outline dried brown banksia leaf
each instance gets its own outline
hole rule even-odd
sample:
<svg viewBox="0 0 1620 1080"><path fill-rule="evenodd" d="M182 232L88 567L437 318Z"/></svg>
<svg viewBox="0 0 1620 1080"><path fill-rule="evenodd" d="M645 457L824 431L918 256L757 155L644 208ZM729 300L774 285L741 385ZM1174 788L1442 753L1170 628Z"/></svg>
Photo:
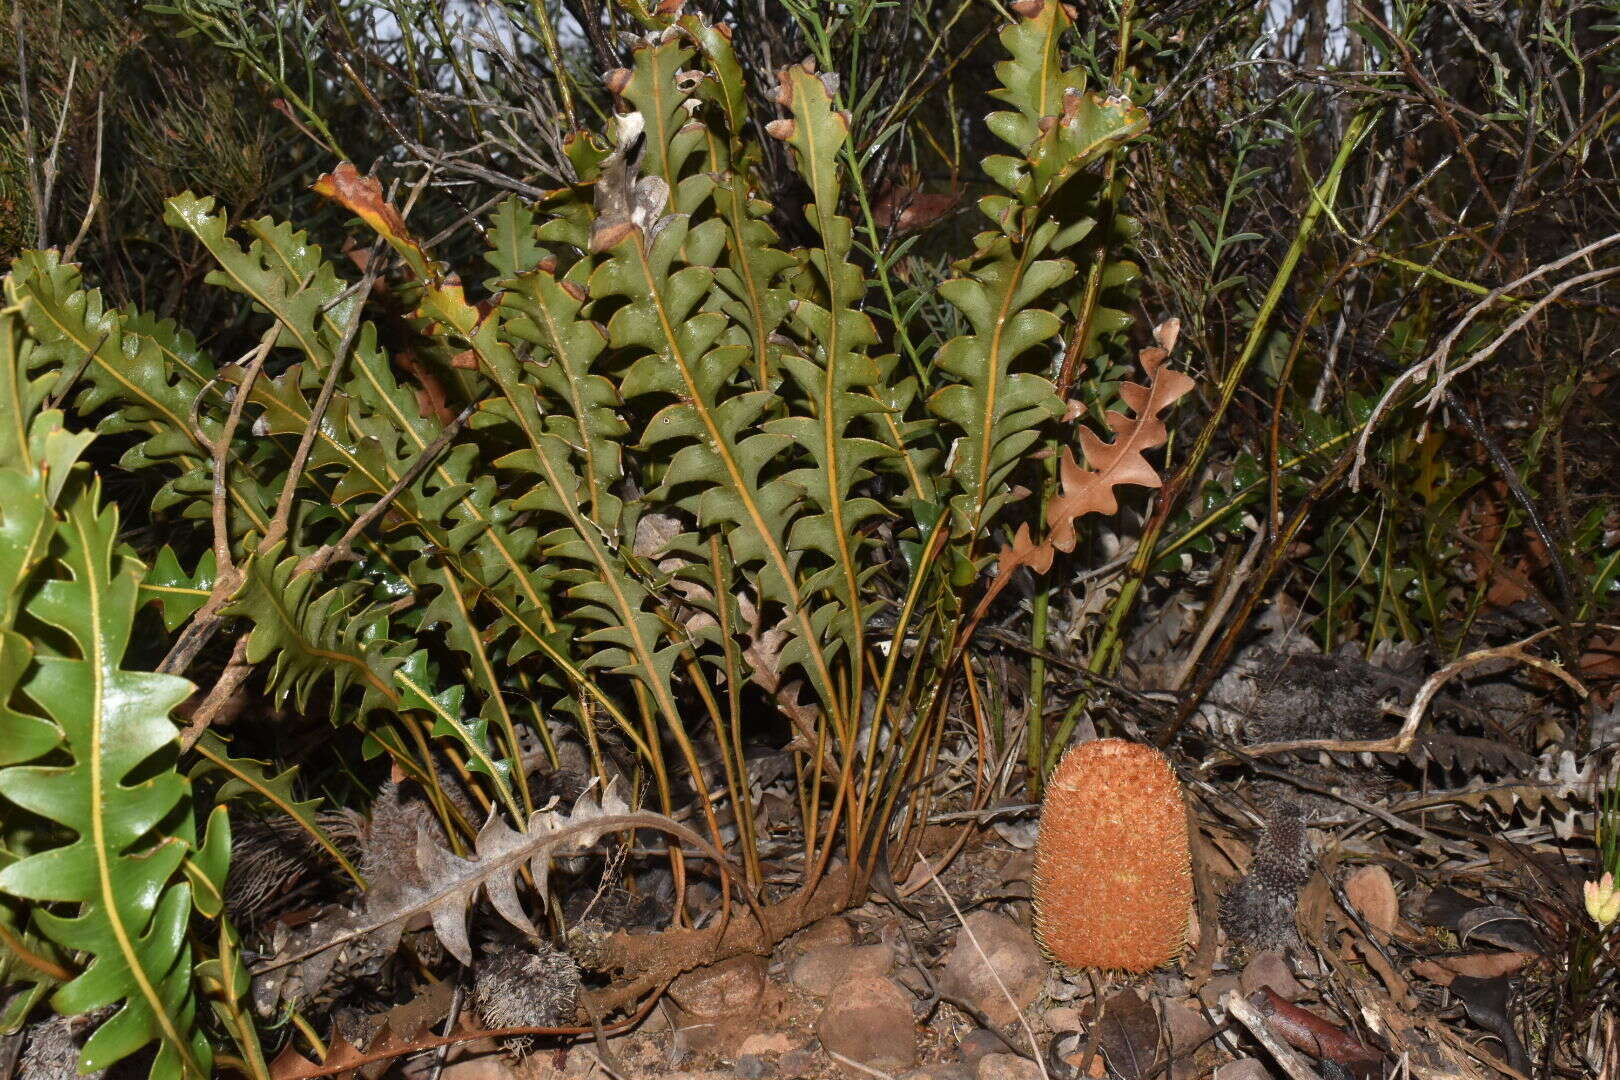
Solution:
<svg viewBox="0 0 1620 1080"><path fill-rule="evenodd" d="M1067 752L1047 785L1037 841L1034 892L1037 934L1050 957L1067 966L1113 968L1136 972L1151 970L1176 956L1184 944L1193 895L1186 816L1180 787L1166 758L1152 747L1117 739L1100 739L1077 745Z"/></svg>

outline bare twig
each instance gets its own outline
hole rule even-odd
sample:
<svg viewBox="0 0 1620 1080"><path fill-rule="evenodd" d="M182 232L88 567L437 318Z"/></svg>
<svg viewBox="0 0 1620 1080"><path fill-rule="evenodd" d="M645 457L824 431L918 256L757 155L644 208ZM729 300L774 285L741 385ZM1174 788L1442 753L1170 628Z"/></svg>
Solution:
<svg viewBox="0 0 1620 1080"><path fill-rule="evenodd" d="M1238 990L1229 990L1220 1001L1229 1014L1239 1020L1270 1053L1292 1080L1321 1080L1319 1076L1300 1053L1289 1046L1272 1031L1264 1018L1242 995Z"/></svg>
<svg viewBox="0 0 1620 1080"><path fill-rule="evenodd" d="M1245 753L1253 757L1305 750L1322 750L1351 753L1406 753L1414 743L1417 731L1430 704L1443 686L1461 673L1487 661L1503 659L1515 660L1556 676L1585 700L1589 693L1583 684L1557 664L1524 651L1526 647L1558 631L1560 626L1543 629L1519 641L1507 645L1476 650L1443 667L1424 682L1406 712L1402 728L1396 735L1385 739L1371 740L1308 739L1271 742L1245 748Z"/></svg>
<svg viewBox="0 0 1620 1080"><path fill-rule="evenodd" d="M325 378L295 452L276 505L274 515L259 546L261 550L267 550L283 539L289 531L294 497L326 412L335 394L339 377L346 364L346 359L363 322L363 309L384 262L380 257L383 242L380 238L373 245L364 275L355 296L353 311L342 340L334 351Z"/></svg>
<svg viewBox="0 0 1620 1080"><path fill-rule="evenodd" d="M78 65L76 56L71 62L63 98L49 152L42 169L42 191L41 216L37 229L41 247L45 246L47 237L46 228L46 219L54 199L56 182L59 175L60 153L66 129L66 122L71 106Z"/></svg>
<svg viewBox="0 0 1620 1080"><path fill-rule="evenodd" d="M1423 360L1401 373L1379 399L1357 441L1355 462L1350 473L1351 490L1359 490L1361 469L1365 462L1368 443L1381 418L1404 388L1436 375L1436 386L1424 399L1427 409L1432 410L1438 403L1451 379L1493 355L1504 343L1547 305L1575 285L1620 273L1620 267L1608 267L1577 276L1560 284L1521 313L1496 339L1458 366L1448 370L1444 366L1451 350L1470 324L1506 295L1527 284L1620 240L1620 233L1613 233L1534 269L1503 285L1496 287L1466 311L1460 320L1442 337L1434 350Z"/></svg>
<svg viewBox="0 0 1620 1080"><path fill-rule="evenodd" d="M424 447L397 480L375 503L353 521L337 543L324 546L307 556L295 567L294 576L322 570L334 562L343 561L352 557L352 545L422 473L454 438L475 409L475 404L468 404L435 438L428 446Z"/></svg>
<svg viewBox="0 0 1620 1080"><path fill-rule="evenodd" d="M218 717L234 694L238 691L252 673L254 665L247 661L247 650L250 638L244 633L238 638L224 670L202 703L193 714L190 722L180 735L180 746L182 753L189 750Z"/></svg>
<svg viewBox="0 0 1620 1080"><path fill-rule="evenodd" d="M1170 685L1171 690L1179 691L1191 676L1204 652L1220 627L1223 619L1243 587L1253 572L1258 555L1265 545L1267 530L1257 531L1232 574L1220 596L1207 612L1197 638L1187 653Z"/></svg>
<svg viewBox="0 0 1620 1080"><path fill-rule="evenodd" d="M450 1004L441 1034L448 1037L459 1022L465 990L463 985L458 983L453 990ZM434 1059L432 1069L429 1075L429 1080L440 1080L448 1056L449 1048L447 1043L438 1047L434 1052Z"/></svg>
<svg viewBox="0 0 1620 1080"><path fill-rule="evenodd" d="M85 238L101 204L104 124L104 95L97 95L96 146L89 199L77 233L62 254L62 262L67 263L74 261L80 246Z"/></svg>
<svg viewBox="0 0 1620 1080"><path fill-rule="evenodd" d="M177 676L185 672L222 622L221 611L241 585L242 577L230 550L227 469L229 452L247 400L258 375L280 331L280 323L273 323L261 338L259 345L245 358L247 362L242 383L237 387L226 422L216 438L209 443L193 423L194 435L211 451L213 479L211 510L214 550L217 570L214 585L207 600L175 642L156 670ZM192 742L207 728L204 722L191 737ZM247 676L245 672L236 677L236 686ZM209 702L216 700L211 692Z"/></svg>
<svg viewBox="0 0 1620 1080"><path fill-rule="evenodd" d="M226 423L212 444L213 482L212 500L213 546L220 580L237 577L238 573L231 553L227 511L228 494L227 469L230 448L247 402L265 361L281 330L279 323L273 323L262 336L258 345L248 357L241 383L233 396Z"/></svg>

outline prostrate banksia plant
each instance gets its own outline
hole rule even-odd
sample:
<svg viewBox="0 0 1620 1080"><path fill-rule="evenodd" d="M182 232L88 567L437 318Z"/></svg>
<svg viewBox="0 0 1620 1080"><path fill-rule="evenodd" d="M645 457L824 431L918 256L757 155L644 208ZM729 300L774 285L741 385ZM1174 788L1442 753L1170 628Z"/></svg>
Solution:
<svg viewBox="0 0 1620 1080"><path fill-rule="evenodd" d="M1151 746L1110 738L1081 743L1067 752L1049 782L1044 798L1037 844L1034 894L1037 934L1048 955L1065 966L1148 971L1174 958L1184 944L1192 898L1189 836L1180 786L1166 758Z"/></svg>
<svg viewBox="0 0 1620 1080"><path fill-rule="evenodd" d="M448 954L473 967L468 911L482 903L526 935L551 861L580 855L579 802L561 825L529 780L529 751L554 742L549 724L575 722L595 780L637 771L662 812L693 811L683 847L740 856L745 899L768 899L747 756L757 687L789 726L803 875L770 927L791 930L825 881L858 901L883 844L910 851L927 817L909 795L940 752L971 623L965 613L999 534L1043 501L1019 497L1046 475L1041 455L1073 441L1070 395L1103 412L1113 443L1085 440L1096 474L1061 472L1063 520L1117 509L1100 488L1152 487L1147 460L1176 381L1154 364L1147 387L1109 389L1135 268L1122 259L1132 232L1090 166L1146 129L1147 113L1128 99L1089 92L1084 68L1063 63L1073 16L1056 0L1023 0L1005 31L990 127L1008 151L986 158L981 228L943 281L882 238L863 208L861 111L872 95L802 62L779 70L775 87L746 88L729 28L670 2L622 5L640 27L606 84L613 100L608 132L567 137L571 182L531 203L510 199L489 218L485 272L440 261L373 177L340 163L314 185L389 245L360 279L307 231L187 193L169 200L167 220L210 256L209 279L239 312L231 333L263 342L246 363L221 363L174 324L109 306L56 252L29 252L6 280L5 329L28 344L0 367L0 414L8 386L28 388L30 417L49 398L104 434L130 435L122 466L167 472L143 516L210 525L174 547L215 553L192 573L165 547L138 595L132 559L115 559L128 606L158 598L167 625L200 642L225 620L272 701L325 702L344 746L380 752L427 797L417 804L389 788L358 835L358 867L322 825L322 802L295 797L292 775L268 776L210 729L193 749L212 770L201 796L238 791L293 819L362 892L294 926L276 919L248 981L261 1014L347 992L351 973L383 974L424 915ZM223 879L227 848L171 832L194 793L168 753L163 822L101 860L145 881L136 932L160 926L164 946L94 948L97 972L152 969L123 988L132 1005L92 1036L84 1055L161 1040L188 1080L211 1068L190 974L211 948L186 937L182 909L209 905L196 868ZM113 811L137 795L54 768L79 746L45 716L8 717L0 698L0 780L6 812L36 771ZM575 958L628 988L673 976L680 956L630 948L601 914L574 929ZM786 142L805 197L803 227L779 237L765 193L757 131ZM30 852L0 873L7 902L95 904L62 894ZM141 717L147 754L178 739L156 707ZM686 827L625 807L607 830ZM248 1009L235 1009L246 1047L258 1050ZM1094 385L1074 386L1063 365L1098 374ZM610 769L615 742L637 758ZM56 552L18 565L59 568Z"/></svg>

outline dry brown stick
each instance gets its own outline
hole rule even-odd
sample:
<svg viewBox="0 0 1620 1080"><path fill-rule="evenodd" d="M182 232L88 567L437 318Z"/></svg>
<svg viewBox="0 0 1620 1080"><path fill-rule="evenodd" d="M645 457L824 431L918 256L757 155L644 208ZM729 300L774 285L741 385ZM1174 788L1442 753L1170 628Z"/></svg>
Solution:
<svg viewBox="0 0 1620 1080"><path fill-rule="evenodd" d="M1093 1062L1100 1050L1103 1027L1105 1021L1110 1000L1104 997L1103 988L1095 968L1086 968L1085 973L1092 992L1092 999L1096 1007L1096 1015L1094 1020L1089 1026L1084 1051L1075 1075L1087 1077L1093 1075Z"/></svg>
<svg viewBox="0 0 1620 1080"><path fill-rule="evenodd" d="M62 254L61 261L66 264L73 261L80 246L86 237L102 201L102 184L101 179L103 159L104 113L104 94L98 94L96 118L96 143L94 163L92 173L90 198L76 234Z"/></svg>
<svg viewBox="0 0 1620 1080"><path fill-rule="evenodd" d="M239 573L231 553L227 506L227 469L230 449L246 404L265 361L281 329L279 323L272 323L248 358L241 384L236 388L225 425L210 446L213 469L211 514L213 529L213 544L219 581L238 578Z"/></svg>
<svg viewBox="0 0 1620 1080"><path fill-rule="evenodd" d="M355 292L353 313L339 345L334 351L322 386L300 439L278 498L274 515L258 548L262 551L267 550L283 539L289 530L292 507L296 491L326 412L336 392L338 378L345 366L345 361L363 322L363 308L382 267L380 256L383 240L374 241L364 276Z"/></svg>
<svg viewBox="0 0 1620 1080"><path fill-rule="evenodd" d="M1230 990L1220 1001L1229 1014L1239 1020L1268 1051L1292 1080L1321 1080L1319 1076L1303 1057L1274 1033L1255 1007L1246 1000L1238 990Z"/></svg>
<svg viewBox="0 0 1620 1080"><path fill-rule="evenodd" d="M1490 189L1451 108L1447 104L1444 96L1418 69L1412 47L1367 5L1358 3L1357 8L1395 44L1400 52L1400 65L1418 92L1440 117L1443 125L1453 137L1481 193L1489 204L1493 214L1501 216L1501 209ZM1487 247L1487 253L1499 261L1503 261L1499 253Z"/></svg>
<svg viewBox="0 0 1620 1080"><path fill-rule="evenodd" d="M222 622L220 612L241 585L241 573L231 554L227 505L228 486L226 476L230 447L255 381L280 331L280 323L273 323L261 338L259 345L248 355L244 377L236 392L225 424L215 439L207 440L193 422L193 436L210 451L213 475L212 480L211 513L216 570L215 582L207 600L175 642L156 670L166 674L183 675Z"/></svg>
<svg viewBox="0 0 1620 1080"><path fill-rule="evenodd" d="M1244 585L1252 574L1259 554L1265 543L1268 530L1263 528L1258 530L1219 597L1207 613L1197 638L1181 664L1168 689L1179 692L1191 676L1204 652L1220 627L1221 623Z"/></svg>
<svg viewBox="0 0 1620 1080"><path fill-rule="evenodd" d="M218 441L212 444L193 430L200 443L213 449L215 460L215 542L219 576L206 604L193 618L157 669L167 674L183 674L222 622L220 611L240 586L240 574L229 558L228 545L223 558L219 554L219 520L222 512L220 444L228 448L264 354L260 352L233 400L230 418ZM276 512L255 550L263 551L284 538L289 528L293 496L329 403L335 393L337 376L363 322L363 306L382 268L379 256L385 241L379 237L373 244L364 277L327 305L327 309L353 297L356 306L333 360L278 497ZM282 326L278 317L264 336L272 345ZM427 177L414 188L404 211L408 214Z"/></svg>
<svg viewBox="0 0 1620 1080"><path fill-rule="evenodd" d="M1443 356L1439 357L1435 387L1423 400L1430 411L1437 406L1446 393L1450 382L1462 373L1490 358L1514 335L1546 307L1561 297L1563 293L1576 286L1620 274L1620 267L1609 266L1586 272L1561 281L1522 312L1493 340L1456 367L1446 369ZM1608 241L1600 241L1596 247Z"/></svg>
<svg viewBox="0 0 1620 1080"><path fill-rule="evenodd" d="M65 91L49 153L43 167L43 197L42 210L46 215L54 199L56 183L60 174L60 153L66 129L66 121L71 108L73 91L77 74L78 60L76 56L71 62ZM44 247L45 223L42 219L38 224L39 234L42 238L40 246Z"/></svg>
<svg viewBox="0 0 1620 1080"><path fill-rule="evenodd" d="M1295 773L1268 766L1232 745L1217 743L1220 753L1211 755L1211 759L1199 767L1203 771L1229 760L1240 762L1246 766L1253 775L1281 781L1303 791L1339 801L1354 809L1382 821L1397 830L1412 834L1442 850L1464 857L1470 857L1474 851L1466 845L1452 841L1406 819L1380 805L1357 798L1336 787L1308 782ZM1407 813L1415 807L1403 802L1397 809Z"/></svg>
<svg viewBox="0 0 1620 1080"><path fill-rule="evenodd" d="M1218 896L1211 872L1211 850L1213 846L1200 829L1192 793L1188 791L1184 798L1191 842L1191 860L1195 892L1195 908L1198 924L1198 938L1191 964L1184 964L1184 970L1202 981L1211 977L1219 946Z"/></svg>
<svg viewBox="0 0 1620 1080"><path fill-rule="evenodd" d="M1408 707L1401 730L1390 738L1374 740L1307 739L1272 742L1243 748L1246 755L1254 757L1304 750L1324 750L1336 752L1405 753L1410 749L1429 705L1445 684L1466 670L1493 659L1512 659L1552 674L1568 685L1584 700L1590 693L1583 684L1557 664L1523 651L1526 647L1558 631L1560 627L1547 627L1517 642L1502 646L1476 650L1443 667L1426 680Z"/></svg>
<svg viewBox="0 0 1620 1080"><path fill-rule="evenodd" d="M194 713L190 722L180 735L180 746L182 753L189 751L196 742L224 709L227 702L246 681L255 666L247 660L248 635L244 634L238 638L224 670L202 703Z"/></svg>
<svg viewBox="0 0 1620 1080"><path fill-rule="evenodd" d="M379 518L404 490L412 484L456 435L474 410L475 404L469 404L421 451L391 487L370 507L353 521L337 543L324 546L307 556L295 566L294 577L322 570L332 563L352 557L352 544L375 521Z"/></svg>

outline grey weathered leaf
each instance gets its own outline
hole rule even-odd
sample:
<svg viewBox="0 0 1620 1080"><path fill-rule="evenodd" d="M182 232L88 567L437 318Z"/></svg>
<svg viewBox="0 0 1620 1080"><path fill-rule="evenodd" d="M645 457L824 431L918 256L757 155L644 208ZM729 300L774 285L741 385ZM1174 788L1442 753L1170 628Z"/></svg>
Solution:
<svg viewBox="0 0 1620 1080"><path fill-rule="evenodd" d="M718 858L719 853L693 831L660 814L632 810L612 784L598 801L589 791L579 798L571 812L535 811L521 833L494 816L479 833L472 858L462 858L441 847L425 829L418 832L415 859L420 886L408 885L396 878L378 881L354 908L332 907L324 915L278 939L275 958L255 969L255 1006L268 1012L280 999L296 1000L319 990L339 963L379 958L393 952L405 927L414 919L427 915L443 945L465 965L473 961L466 916L482 889L502 918L527 934L537 933L517 894L516 876L525 863L530 867L541 901L548 902L548 870L553 857L589 848L607 833L640 828L661 830Z"/></svg>

